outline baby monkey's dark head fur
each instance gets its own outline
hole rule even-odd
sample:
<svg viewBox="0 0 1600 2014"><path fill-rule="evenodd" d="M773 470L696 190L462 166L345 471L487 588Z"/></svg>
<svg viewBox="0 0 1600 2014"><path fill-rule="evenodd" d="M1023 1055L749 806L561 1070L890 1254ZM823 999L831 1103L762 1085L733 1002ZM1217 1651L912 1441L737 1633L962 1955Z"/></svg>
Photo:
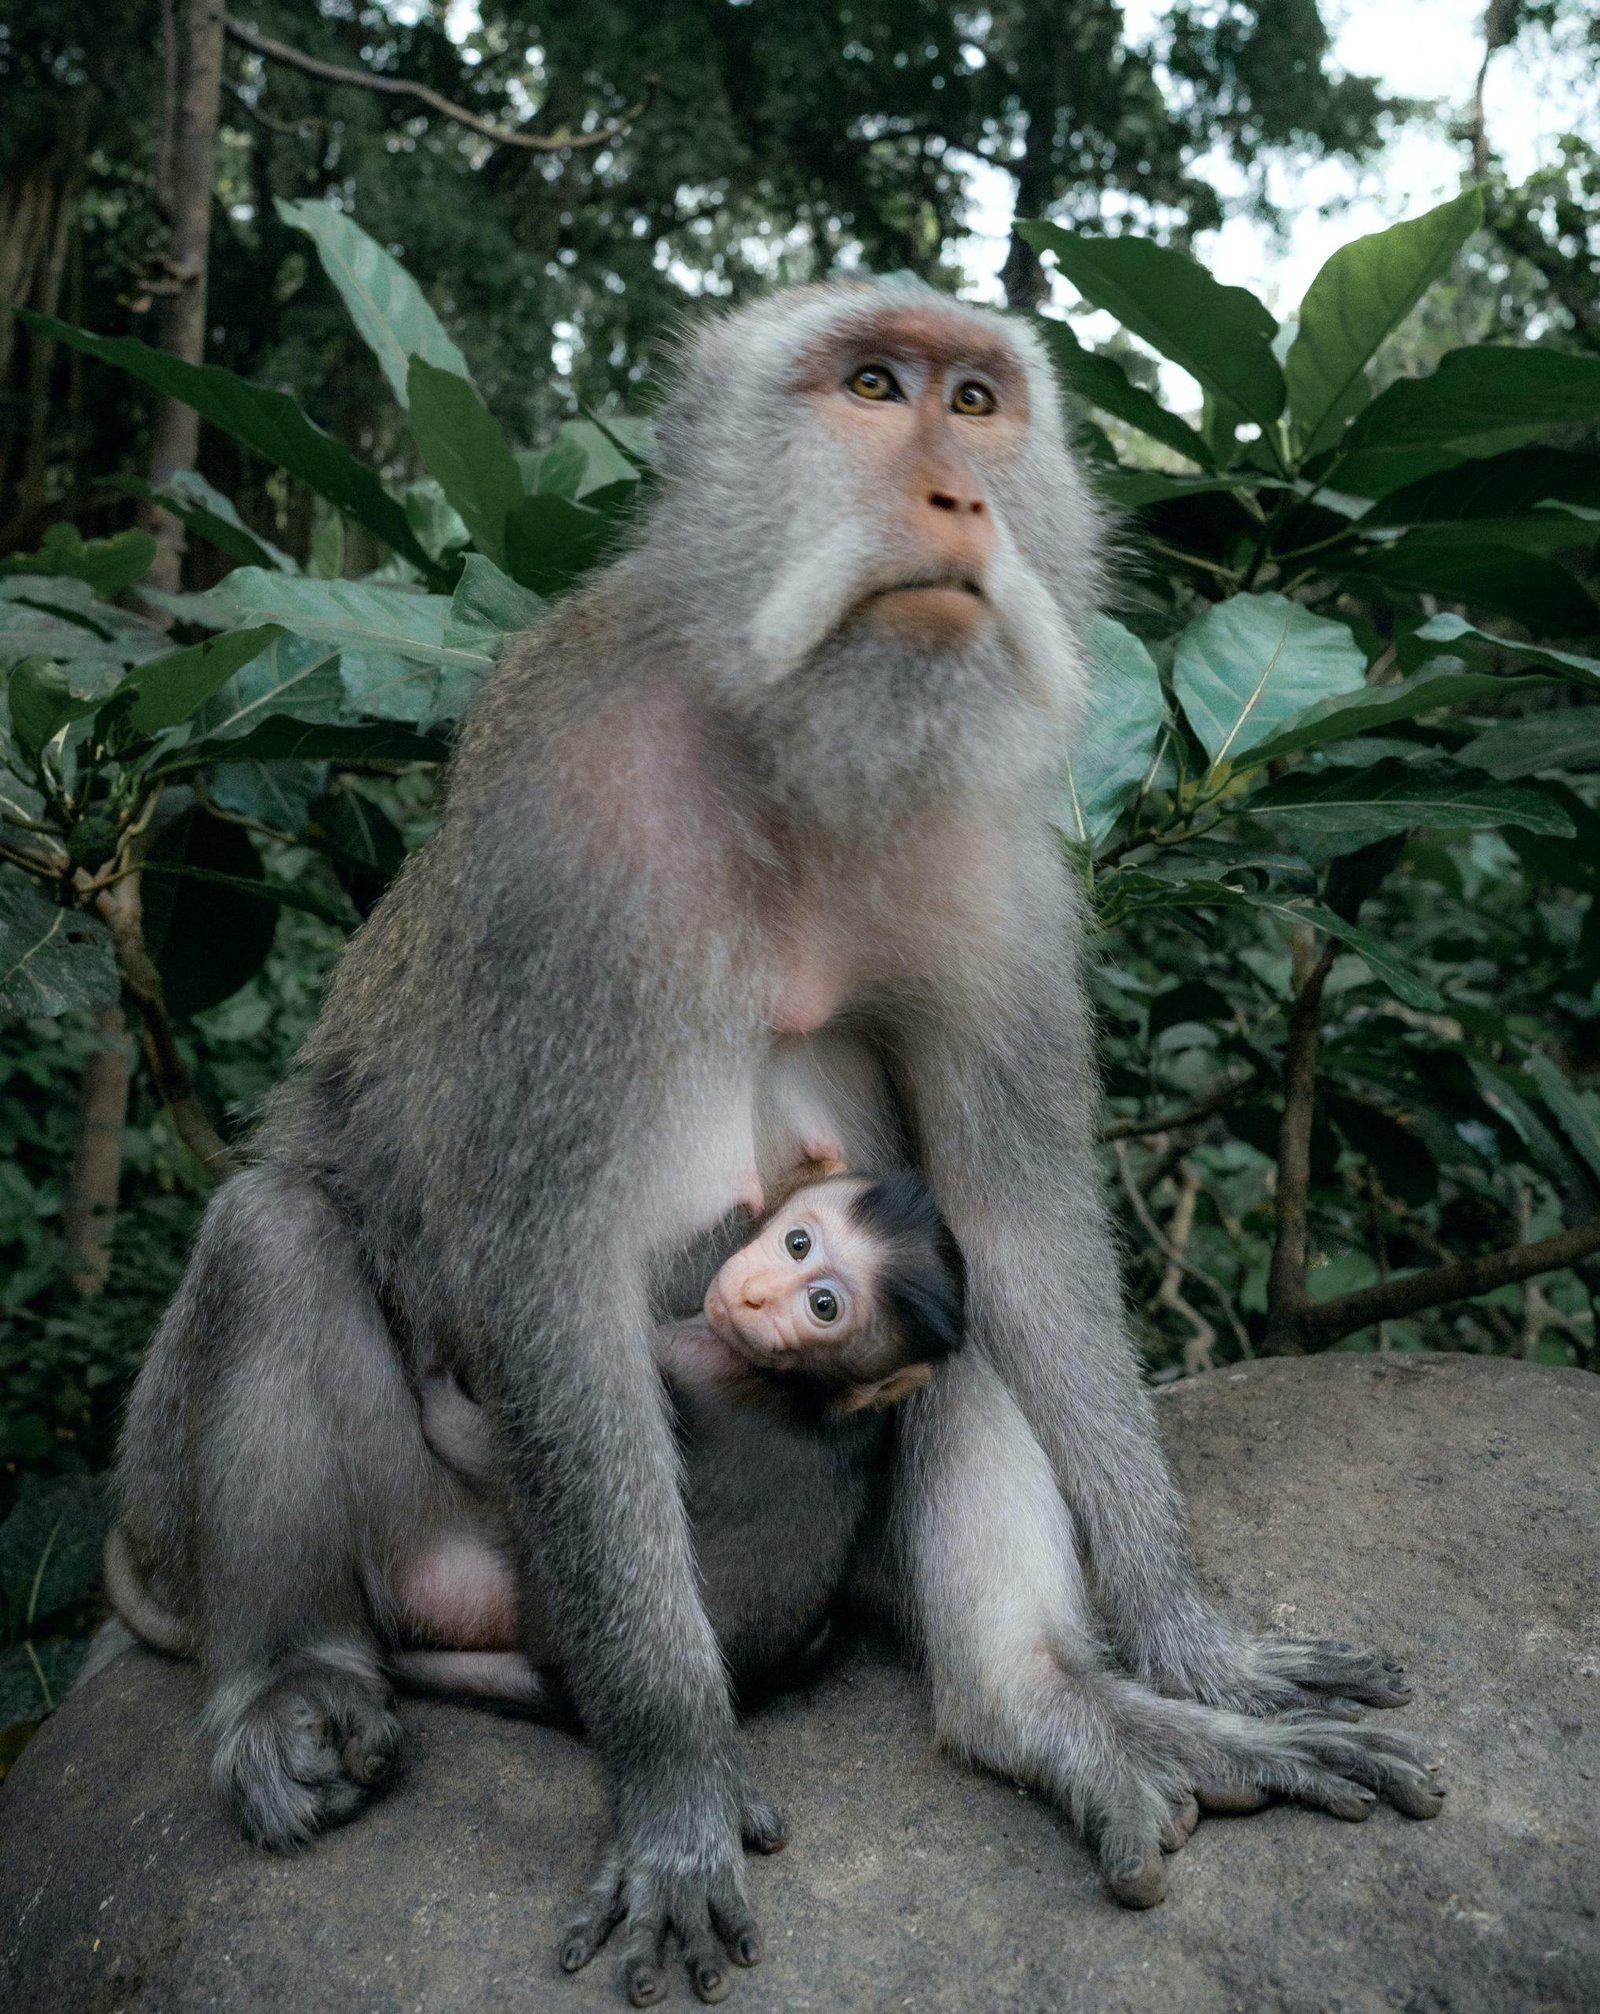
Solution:
<svg viewBox="0 0 1600 2014"><path fill-rule="evenodd" d="M931 1188L921 1176L907 1169L870 1182L850 1200L850 1218L881 1247L882 1258L877 1287L882 1306L881 1320L891 1326L905 1362L937 1363L957 1351L964 1337L966 1267L956 1239L940 1213Z"/></svg>

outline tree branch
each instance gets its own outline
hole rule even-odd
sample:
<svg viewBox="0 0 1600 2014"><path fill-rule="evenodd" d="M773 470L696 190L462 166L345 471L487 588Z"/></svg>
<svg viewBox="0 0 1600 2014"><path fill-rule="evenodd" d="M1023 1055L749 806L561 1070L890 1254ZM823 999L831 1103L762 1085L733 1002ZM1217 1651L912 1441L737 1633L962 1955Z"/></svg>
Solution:
<svg viewBox="0 0 1600 2014"><path fill-rule="evenodd" d="M238 1164L213 1128L197 1096L171 1030L160 974L143 939L139 876L132 872L100 892L94 905L109 929L124 991L141 1016L141 1043L157 1089L178 1135L219 1183L236 1170Z"/></svg>
<svg viewBox="0 0 1600 2014"><path fill-rule="evenodd" d="M1267 1348L1292 1352L1302 1349L1297 1318L1309 1303L1307 1209L1321 1002L1326 979L1339 949L1339 940L1330 938L1314 963L1310 963L1310 932L1296 933L1295 963L1298 985L1290 1017L1284 1060L1283 1103L1276 1190L1276 1236L1268 1282Z"/></svg>
<svg viewBox="0 0 1600 2014"><path fill-rule="evenodd" d="M1099 1136L1102 1142L1113 1142L1176 1130L1202 1121L1225 1109L1256 1082L1256 1072L1252 1070L1241 1076L1226 1080L1188 1107L1172 1113L1148 1119L1131 1118L1110 1120L1102 1129Z"/></svg>
<svg viewBox="0 0 1600 2014"><path fill-rule="evenodd" d="M426 85L334 64L305 54L227 16L223 25L228 39L262 57L327 82L415 100L439 114L498 144L542 152L589 149L619 137L647 111L655 95L656 79L646 78L646 96L595 132L576 135L537 135L502 127L453 102Z"/></svg>
<svg viewBox="0 0 1600 2014"><path fill-rule="evenodd" d="M1543 1240L1468 1259L1461 1259L1298 1309L1292 1319L1301 1348L1323 1347L1382 1321L1399 1318L1459 1300L1471 1299L1499 1287L1576 1264L1600 1250L1600 1215Z"/></svg>

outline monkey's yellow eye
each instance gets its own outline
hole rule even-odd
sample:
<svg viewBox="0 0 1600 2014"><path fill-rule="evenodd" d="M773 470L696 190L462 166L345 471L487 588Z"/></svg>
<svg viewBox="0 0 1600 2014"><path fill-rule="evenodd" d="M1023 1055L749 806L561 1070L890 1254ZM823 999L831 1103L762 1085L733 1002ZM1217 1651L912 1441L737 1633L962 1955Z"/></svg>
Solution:
<svg viewBox="0 0 1600 2014"><path fill-rule="evenodd" d="M847 388L858 397L877 402L895 400L901 396L899 387L893 375L884 366L868 365L857 370L847 382Z"/></svg>
<svg viewBox="0 0 1600 2014"><path fill-rule="evenodd" d="M967 381L958 387L951 401L951 410L964 416L986 416L995 410L996 402L991 392L978 381Z"/></svg>

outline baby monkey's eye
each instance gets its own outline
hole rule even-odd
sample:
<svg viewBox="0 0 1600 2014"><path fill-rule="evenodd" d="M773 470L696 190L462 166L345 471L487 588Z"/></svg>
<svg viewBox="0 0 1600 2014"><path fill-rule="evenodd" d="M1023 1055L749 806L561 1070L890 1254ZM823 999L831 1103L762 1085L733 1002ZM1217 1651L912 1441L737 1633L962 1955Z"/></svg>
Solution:
<svg viewBox="0 0 1600 2014"><path fill-rule="evenodd" d="M882 402L898 399L901 395L897 380L884 366L868 365L860 368L847 380L847 388L857 396L870 401Z"/></svg>
<svg viewBox="0 0 1600 2014"><path fill-rule="evenodd" d="M996 402L992 393L982 384L976 381L967 381L958 387L952 399L951 410L964 416L986 416L995 410Z"/></svg>
<svg viewBox="0 0 1600 2014"><path fill-rule="evenodd" d="M839 1303L836 1295L828 1288L817 1288L810 1291L808 1302L813 1317L821 1323L830 1324L837 1319L839 1312Z"/></svg>
<svg viewBox="0 0 1600 2014"><path fill-rule="evenodd" d="M802 1228L797 1227L786 1233L784 1241L787 1251L796 1260L804 1259L810 1251L812 1242L810 1234Z"/></svg>

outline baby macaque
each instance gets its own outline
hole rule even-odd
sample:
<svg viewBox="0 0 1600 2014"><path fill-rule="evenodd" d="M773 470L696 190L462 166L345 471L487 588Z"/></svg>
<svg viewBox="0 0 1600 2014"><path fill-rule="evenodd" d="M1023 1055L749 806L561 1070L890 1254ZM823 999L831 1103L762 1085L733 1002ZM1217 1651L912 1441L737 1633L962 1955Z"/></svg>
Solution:
<svg viewBox="0 0 1600 2014"><path fill-rule="evenodd" d="M907 1170L876 1179L843 1174L804 1178L717 1271L698 1315L661 1326L655 1354L674 1406L684 1463L684 1490L707 1609L729 1663L746 1692L794 1678L814 1662L874 1493L888 1420L886 1410L930 1380L933 1365L960 1347L965 1275L959 1250L924 1180ZM422 1382L422 1435L439 1460L476 1491L495 1495L498 1459L491 1420L451 1372L435 1369ZM531 1639L525 1624L491 1656L443 1649L402 1650L391 1659L397 1677L423 1688L490 1693L540 1705L546 1684L511 1644ZM513 1598L508 1554L491 1564L480 1527L477 1575L489 1607L505 1611ZM412 1597L408 1635L439 1645L453 1633ZM465 1641L489 1648L480 1632L469 1631ZM419 1595L433 1575L410 1582Z"/></svg>

